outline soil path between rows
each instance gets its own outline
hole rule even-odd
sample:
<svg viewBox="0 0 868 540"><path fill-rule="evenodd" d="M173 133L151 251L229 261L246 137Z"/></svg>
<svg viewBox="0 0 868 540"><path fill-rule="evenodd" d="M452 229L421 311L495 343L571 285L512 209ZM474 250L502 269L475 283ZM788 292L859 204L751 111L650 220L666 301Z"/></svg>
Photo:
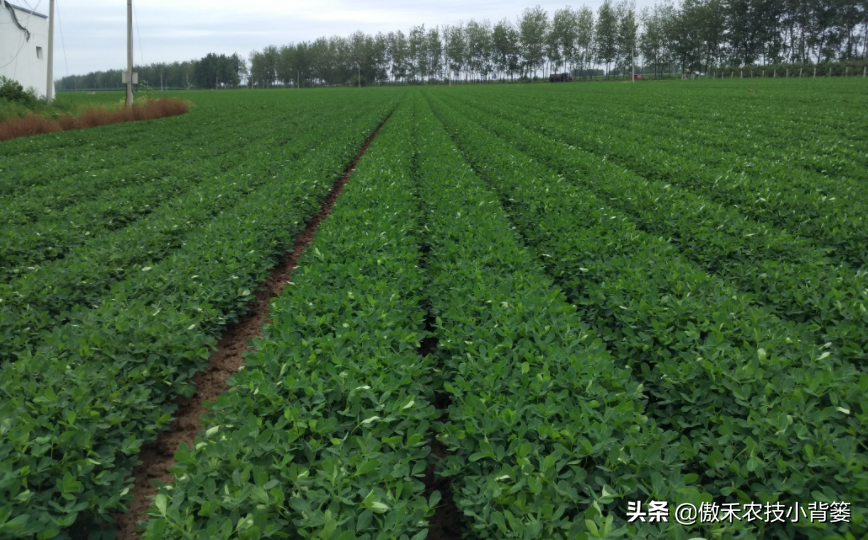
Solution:
<svg viewBox="0 0 868 540"><path fill-rule="evenodd" d="M430 449L429 460L423 479L425 500L429 501L434 491L438 491L441 497L434 514L428 521L428 534L425 540L461 540L464 523L463 516L454 499L453 478L441 476L438 472L438 466L448 458L448 447L436 439L437 430L432 426L429 435L431 439L428 445ZM422 357L432 357L431 369L444 368L436 354L440 342L436 335L435 318L432 313L430 305L427 305L425 322L427 335L421 342L416 354ZM439 422L445 423L449 422L448 409L451 403L450 393L435 390L433 406L440 414ZM424 240L420 247L419 267L428 270L428 257L432 247ZM413 171L414 177L418 178L417 165L414 160Z"/></svg>
<svg viewBox="0 0 868 540"><path fill-rule="evenodd" d="M155 479L167 484L175 479L168 469L175 463L174 455L182 441L193 449L195 438L204 428L201 417L209 411L204 402L215 402L220 395L230 389L226 381L244 364L244 353L250 350L249 340L261 335L264 324L268 322L270 300L280 294L289 281L300 257L312 242L319 226L328 216L363 155L388 119L390 114L380 124L362 146L354 159L345 169L341 177L335 181L318 214L309 219L303 231L297 236L293 247L282 259L256 293L256 299L250 303L249 310L239 321L225 330L209 360L209 364L192 378L197 390L191 398L177 397L178 410L170 429L160 434L156 442L143 448L140 453L141 464L133 470L134 482L131 492L134 498L128 512L115 514L116 540L138 540L142 535L137 529L137 522L148 518L144 514L150 507L157 492L152 483Z"/></svg>

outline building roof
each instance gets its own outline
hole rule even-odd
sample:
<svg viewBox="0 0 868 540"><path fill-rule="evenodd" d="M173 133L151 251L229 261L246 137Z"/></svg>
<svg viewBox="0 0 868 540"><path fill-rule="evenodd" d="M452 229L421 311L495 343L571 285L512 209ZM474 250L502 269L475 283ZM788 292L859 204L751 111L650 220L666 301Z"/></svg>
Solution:
<svg viewBox="0 0 868 540"><path fill-rule="evenodd" d="M46 19L48 18L48 16L26 8L16 5L12 3L7 0L6 3L9 6L20 11L39 17Z"/></svg>

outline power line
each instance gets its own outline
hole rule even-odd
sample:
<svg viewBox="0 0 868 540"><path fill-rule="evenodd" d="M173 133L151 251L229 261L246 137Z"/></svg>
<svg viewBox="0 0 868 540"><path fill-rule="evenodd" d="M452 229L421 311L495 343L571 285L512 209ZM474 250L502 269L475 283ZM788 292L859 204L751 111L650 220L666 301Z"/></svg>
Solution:
<svg viewBox="0 0 868 540"><path fill-rule="evenodd" d="M26 36L27 41L29 41L31 34L28 28L21 24L17 17L15 13L15 7L11 3L7 3L5 7L9 10L13 22L7 24L14 24L24 32Z"/></svg>
<svg viewBox="0 0 868 540"><path fill-rule="evenodd" d="M66 73L67 77L69 76L68 63L67 56L65 50L65 45L62 28L62 23L60 15L59 0L56 0L56 6L58 18L58 21L60 29L61 38L64 54L64 58L66 69Z"/></svg>
<svg viewBox="0 0 868 540"><path fill-rule="evenodd" d="M133 8L135 16L136 31L136 35L138 39L139 43L140 58L142 63L142 68L145 65L143 57L143 49L141 43L141 36L138 25L138 19L136 6L136 2L133 2Z"/></svg>
<svg viewBox="0 0 868 540"><path fill-rule="evenodd" d="M18 57L23 49L25 44L26 44L26 41L22 41L18 51L17 51L15 55L7 64L0 66L0 68L4 68L10 65L17 60Z"/></svg>
<svg viewBox="0 0 868 540"><path fill-rule="evenodd" d="M28 14L28 23L29 21L29 16L32 14L36 14L38 8L41 3L42 0L39 0L36 5L36 7L31 7L28 1L26 0L22 0L27 6L31 13Z"/></svg>
<svg viewBox="0 0 868 540"><path fill-rule="evenodd" d="M27 36L26 40L21 42L21 46L12 59L6 64L0 67L6 67L10 65L14 62L15 63L15 67L13 71L13 79L17 74L17 60L27 41L28 42L30 37L29 24L32 13L35 13L35 8L31 8L27 0L23 0L29 9L30 7L30 11L27 15L26 26L19 23L19 27L23 27ZM12 14L13 19L18 22L17 18L14 12L14 8L10 5L6 4ZM39 0L36 7L38 7L42 0Z"/></svg>

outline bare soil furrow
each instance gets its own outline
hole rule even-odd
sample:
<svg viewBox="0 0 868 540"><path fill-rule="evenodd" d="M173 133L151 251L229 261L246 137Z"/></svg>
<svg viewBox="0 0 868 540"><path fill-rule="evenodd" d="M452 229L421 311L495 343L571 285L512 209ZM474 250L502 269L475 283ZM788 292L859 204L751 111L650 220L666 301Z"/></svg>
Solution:
<svg viewBox="0 0 868 540"><path fill-rule="evenodd" d="M429 530L426 540L458 540L462 538L463 517L453 498L453 478L439 475L438 470L439 463L448 457L448 448L436 439L437 429L432 427L429 434L431 438L429 460L423 480L425 487L424 496L427 501L436 490L442 496L433 516L429 519ZM431 315L430 305L427 309L426 328L428 335L421 342L417 354L424 356L435 355L431 368L436 369L443 368L436 354L439 340L435 335L435 318ZM441 415L438 422L445 423L449 421L448 409L451 402L450 395L440 389L439 381L434 383L435 390L433 404ZM427 268L426 258L431 246L421 245L420 267Z"/></svg>

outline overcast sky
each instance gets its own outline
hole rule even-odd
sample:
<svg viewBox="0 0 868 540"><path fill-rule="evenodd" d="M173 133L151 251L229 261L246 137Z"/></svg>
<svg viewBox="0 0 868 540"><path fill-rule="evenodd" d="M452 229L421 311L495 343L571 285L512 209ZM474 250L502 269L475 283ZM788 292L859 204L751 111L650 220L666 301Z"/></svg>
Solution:
<svg viewBox="0 0 868 540"><path fill-rule="evenodd" d="M296 0L133 0L139 33L134 42L135 63L171 62L199 58L210 52L230 54L236 52L246 58L250 52L268 45L281 45L335 34L345 36L357 30L372 34L401 29L406 33L411 26L422 24L429 26L452 24L471 19L496 21L506 17L514 21L524 8L537 4L531 0L424 0L420 1L374 0L321 0L304 2ZM59 10L59 23L56 27L55 76L125 67L125 40L126 2L122 0L56 0ZM47 13L49 0L13 0L13 2ZM568 0L537 2L551 14L568 4ZM571 1L572 6L588 5L596 11L602 0ZM654 0L636 0L638 8L652 4Z"/></svg>

